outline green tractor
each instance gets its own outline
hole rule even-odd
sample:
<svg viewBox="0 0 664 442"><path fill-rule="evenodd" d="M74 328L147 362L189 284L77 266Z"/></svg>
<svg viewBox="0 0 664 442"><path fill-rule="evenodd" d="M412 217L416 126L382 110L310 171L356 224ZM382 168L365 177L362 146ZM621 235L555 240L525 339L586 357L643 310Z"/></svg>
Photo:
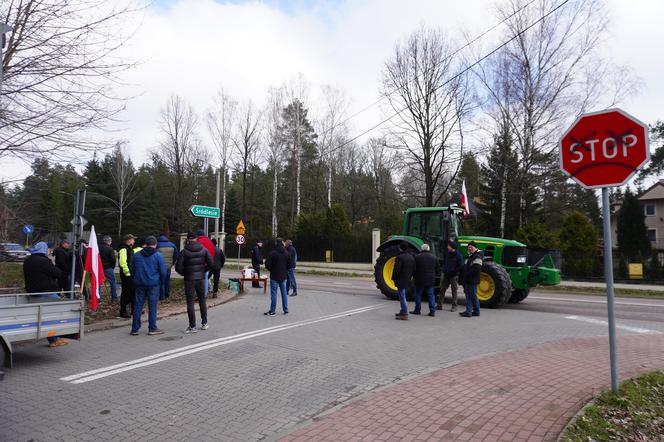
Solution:
<svg viewBox="0 0 664 442"><path fill-rule="evenodd" d="M474 241L483 254L483 266L477 293L482 307L496 308L507 302L518 303L528 296L530 288L538 285L556 285L560 283L560 270L555 267L553 257L547 253L535 263L529 264L528 248L523 244L513 240L476 236L463 236L461 230L463 210L455 205L449 207L411 208L405 211L402 235L391 235L377 250L380 254L375 266L374 274L377 287L389 299L398 299L397 289L392 280L392 273L396 257L400 253L399 244L404 240L411 246L413 253L418 253L424 243L428 243L432 251L442 262L445 258L448 240L456 241L463 256L467 258L467 243ZM436 290L440 287L441 275L437 275Z"/></svg>

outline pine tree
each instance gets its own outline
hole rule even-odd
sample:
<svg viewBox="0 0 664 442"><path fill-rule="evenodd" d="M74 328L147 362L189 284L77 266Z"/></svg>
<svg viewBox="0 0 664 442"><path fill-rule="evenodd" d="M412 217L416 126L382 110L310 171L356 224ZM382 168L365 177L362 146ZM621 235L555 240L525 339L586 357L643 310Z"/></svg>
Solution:
<svg viewBox="0 0 664 442"><path fill-rule="evenodd" d="M647 234L647 228L645 222L645 215L636 195L629 190L627 190L624 195L623 203L617 214L617 238L619 254L625 258L628 262L642 262L644 256L650 256L651 252L651 246Z"/></svg>
<svg viewBox="0 0 664 442"><path fill-rule="evenodd" d="M562 254L563 262L562 270L564 275L568 276L587 277L592 276L597 264L597 256L596 252L598 245L599 234L596 228L588 218L579 212L575 211L565 218L560 233L560 245Z"/></svg>

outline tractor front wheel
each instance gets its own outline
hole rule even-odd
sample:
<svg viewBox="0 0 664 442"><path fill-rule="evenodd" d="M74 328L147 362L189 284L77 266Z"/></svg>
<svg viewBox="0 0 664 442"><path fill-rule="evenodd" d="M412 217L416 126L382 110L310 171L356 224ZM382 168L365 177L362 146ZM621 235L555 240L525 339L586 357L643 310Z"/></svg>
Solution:
<svg viewBox="0 0 664 442"><path fill-rule="evenodd" d="M398 300L398 293L397 288L392 279L392 274L397 256L400 252L399 245L394 245L383 250L376 262L374 270L374 275L377 288L388 298L394 300Z"/></svg>
<svg viewBox="0 0 664 442"><path fill-rule="evenodd" d="M512 293L511 280L509 275L503 267L491 261L485 261L482 266L480 281L477 288L477 294L481 307L496 308L508 301Z"/></svg>

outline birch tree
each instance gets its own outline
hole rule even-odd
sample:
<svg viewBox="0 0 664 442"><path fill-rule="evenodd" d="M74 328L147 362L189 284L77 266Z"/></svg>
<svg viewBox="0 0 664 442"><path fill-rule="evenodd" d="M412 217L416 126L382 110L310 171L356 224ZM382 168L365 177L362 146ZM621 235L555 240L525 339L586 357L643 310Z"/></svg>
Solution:
<svg viewBox="0 0 664 442"><path fill-rule="evenodd" d="M322 86L323 103L323 115L318 124L319 141L318 146L321 158L327 169L327 207L332 208L332 182L334 166L334 155L338 147L343 141L348 127L343 123L348 107L348 100L343 90L329 85Z"/></svg>
<svg viewBox="0 0 664 442"><path fill-rule="evenodd" d="M228 179L228 165L231 158L233 143L233 131L236 125L238 102L227 94L222 88L214 98L213 106L208 112L206 118L207 127L218 157L222 173L221 184L222 201L221 208L221 231L225 233L226 209L226 196L227 192L226 188Z"/></svg>
<svg viewBox="0 0 664 442"><path fill-rule="evenodd" d="M292 139L290 143L295 163L296 175L295 179L296 183L296 205L295 216L299 216L301 209L301 159L303 144L302 134L306 119L305 104L308 98L309 89L309 85L305 80L303 75L300 72L297 77L291 80L284 85L284 90L288 101L292 104L295 111L294 120L294 130L292 134Z"/></svg>
<svg viewBox="0 0 664 442"><path fill-rule="evenodd" d="M425 206L435 206L443 199L458 170L463 152L463 138L462 123L469 115L471 103L471 92L466 75L459 75L463 65L453 54L450 42L439 30L420 28L408 37L404 42L397 44L393 55L385 64L382 82L382 93L394 115L390 132L391 143L399 150L406 167L413 171L411 177L422 185L413 184L412 188L422 188L424 194L419 198Z"/></svg>
<svg viewBox="0 0 664 442"><path fill-rule="evenodd" d="M117 143L112 157L113 165L110 172L114 187L116 198L111 201L115 207L118 219L118 235L121 237L124 217L127 210L136 200L136 177L135 170L131 161L123 152L123 144Z"/></svg>
<svg viewBox="0 0 664 442"><path fill-rule="evenodd" d="M268 95L268 102L265 114L265 133L267 149L266 152L268 161L271 165L273 169L272 190L272 208L271 225L273 237L278 237L278 203L279 171L284 153L283 142L283 138L281 129L282 125L283 99L283 90L278 88L270 88Z"/></svg>

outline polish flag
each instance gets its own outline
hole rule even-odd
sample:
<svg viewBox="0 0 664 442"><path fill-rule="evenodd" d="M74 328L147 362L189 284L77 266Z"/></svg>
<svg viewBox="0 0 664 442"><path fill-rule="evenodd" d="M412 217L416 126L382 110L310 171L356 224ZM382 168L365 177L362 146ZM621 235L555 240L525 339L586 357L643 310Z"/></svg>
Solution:
<svg viewBox="0 0 664 442"><path fill-rule="evenodd" d="M94 227L92 225L90 233L89 241L84 268L85 271L91 273L91 293L90 306L93 311L97 310L100 298L100 288L103 284L105 280L97 239Z"/></svg>
<svg viewBox="0 0 664 442"><path fill-rule="evenodd" d="M462 183L462 184L461 205L464 210L464 215L467 216L470 214L470 208L465 183L465 179Z"/></svg>

